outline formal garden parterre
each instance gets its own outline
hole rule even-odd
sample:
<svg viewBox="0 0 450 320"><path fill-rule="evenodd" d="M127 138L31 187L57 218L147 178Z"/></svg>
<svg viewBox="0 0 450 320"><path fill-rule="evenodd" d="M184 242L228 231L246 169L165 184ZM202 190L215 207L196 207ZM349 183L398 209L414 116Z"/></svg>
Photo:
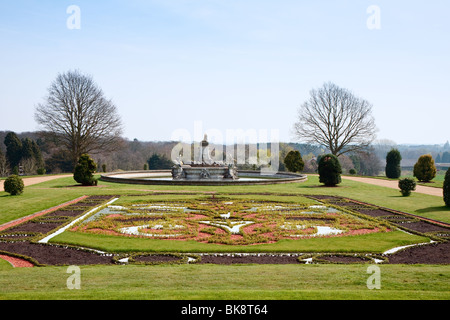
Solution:
<svg viewBox="0 0 450 320"><path fill-rule="evenodd" d="M274 193L265 195L275 200L262 200L252 193L209 195L196 195L177 197L175 193L162 191L157 194L117 195L102 195L82 197L70 203L47 210L36 216L4 226L0 232L0 254L28 261L37 266L51 265L126 264L261 264L360 263L449 264L450 260L448 240L450 232L448 224L338 196L318 195L296 195L296 200ZM387 253L377 246L364 248L363 243L371 244L390 235L395 240L387 246L400 247L398 251ZM81 217L83 218L60 235L45 241L42 240ZM402 248L401 243L409 246Z"/></svg>

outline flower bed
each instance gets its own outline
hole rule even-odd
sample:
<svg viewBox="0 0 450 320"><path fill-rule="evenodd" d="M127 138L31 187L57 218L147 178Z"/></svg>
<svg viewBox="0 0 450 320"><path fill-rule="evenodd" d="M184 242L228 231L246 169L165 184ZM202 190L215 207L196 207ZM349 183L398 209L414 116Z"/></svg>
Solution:
<svg viewBox="0 0 450 320"><path fill-rule="evenodd" d="M386 209L361 204L340 208L335 204L343 200L337 197L323 196L323 205L316 206L270 201L247 201L227 199L149 203L142 201L117 209L115 213L94 214L94 219L82 222L71 230L79 232L98 233L113 235L119 237L150 237L146 235L135 235L122 233L119 228L135 226L142 229L145 233L164 234L183 231L182 235L169 240L191 240L228 245L250 245L262 243L271 243L282 239L301 240L310 237L342 237L377 232L389 232L391 224L414 227L417 231L443 238L448 237L449 228ZM204 254L193 255L189 254L134 253L130 254L99 253L86 249L67 246L41 244L33 242L35 238L43 237L42 233L32 232L30 228L62 226L90 209L86 206L81 210L67 210L68 204L45 210L45 214L36 215L21 223L11 224L0 233L0 251L8 257L12 256L30 261L33 265L106 264L116 263L123 258L130 263L157 264L164 263L218 263L222 264L249 263L373 263L375 258L386 263L450 263L449 242L441 241L431 244L407 248L385 257L361 255L325 254L316 254L312 256L306 253L290 254ZM83 200L94 207L101 200L106 201L113 196L94 196ZM337 234L317 235L318 226L343 231ZM234 222L240 223L244 220L253 222L240 226L237 233L230 232ZM158 225L182 225L183 228L176 229L152 228ZM202 223L201 221L220 222L214 225ZM372 212L383 212L383 215L369 214ZM162 241L166 239L149 236ZM82 208L73 203L73 208ZM334 204L326 203L330 199Z"/></svg>
<svg viewBox="0 0 450 320"><path fill-rule="evenodd" d="M390 231L384 225L360 218L332 207L320 205L308 205L267 201L256 201L224 200L212 199L206 200L175 202L154 202L133 204L126 206L109 206L75 227L70 231L103 234L117 234L129 237L144 237L156 239L185 240L194 240L199 242L232 245L249 245L275 242L284 239L299 239L311 237L327 237L351 235L375 232L386 232Z"/></svg>

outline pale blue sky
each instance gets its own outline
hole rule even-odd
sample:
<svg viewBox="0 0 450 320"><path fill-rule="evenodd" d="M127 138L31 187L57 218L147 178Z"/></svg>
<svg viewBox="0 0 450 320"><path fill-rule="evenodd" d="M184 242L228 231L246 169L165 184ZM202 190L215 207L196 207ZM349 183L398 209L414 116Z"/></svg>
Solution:
<svg viewBox="0 0 450 320"><path fill-rule="evenodd" d="M194 134L194 121L202 121L203 130L216 129L224 133L228 129L278 130L281 141L292 141L291 130L299 106L308 98L310 90L330 81L350 90L371 102L379 131L378 138L392 140L398 143L420 143L439 144L449 140L450 101L448 97L450 81L450 2L446 0L415 1L343 0L316 1L212 0L181 0L45 1L1 0L0 5L0 35L1 39L0 62L0 130L29 131L38 129L33 116L35 105L42 102L50 84L58 73L73 69L92 75L105 94L116 103L124 123L124 137L142 140L169 140L176 129L185 129ZM68 30L66 22L70 15L66 13L68 5L76 5L81 9L80 29ZM366 23L371 14L366 11L371 4L380 7L381 30L369 30Z"/></svg>

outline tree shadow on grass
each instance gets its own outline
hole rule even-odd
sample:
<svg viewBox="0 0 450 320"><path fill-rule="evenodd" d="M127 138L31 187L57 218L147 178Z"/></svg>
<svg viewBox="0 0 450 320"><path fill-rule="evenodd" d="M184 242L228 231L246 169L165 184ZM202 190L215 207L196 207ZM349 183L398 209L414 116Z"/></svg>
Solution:
<svg viewBox="0 0 450 320"><path fill-rule="evenodd" d="M315 188L332 189L330 190L344 188L349 188L349 186L335 185L337 186L327 186L322 184L320 185L308 185L300 186L298 187L309 188Z"/></svg>
<svg viewBox="0 0 450 320"><path fill-rule="evenodd" d="M430 207L416 210L417 213L427 213L443 211L450 211L450 207L444 206L436 206L434 207Z"/></svg>

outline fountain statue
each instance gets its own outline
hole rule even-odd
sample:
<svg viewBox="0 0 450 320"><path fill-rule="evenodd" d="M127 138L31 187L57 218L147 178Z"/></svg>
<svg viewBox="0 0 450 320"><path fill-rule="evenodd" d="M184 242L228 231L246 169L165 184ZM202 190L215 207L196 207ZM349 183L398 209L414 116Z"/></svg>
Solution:
<svg viewBox="0 0 450 320"><path fill-rule="evenodd" d="M207 136L205 133L204 138L201 142L199 150L200 159L200 163L191 162L190 164L183 163L180 156L175 162L175 164L172 168L172 179L175 180L237 180L237 170L234 163L224 164L215 162L212 158L209 149L209 143L207 140Z"/></svg>

